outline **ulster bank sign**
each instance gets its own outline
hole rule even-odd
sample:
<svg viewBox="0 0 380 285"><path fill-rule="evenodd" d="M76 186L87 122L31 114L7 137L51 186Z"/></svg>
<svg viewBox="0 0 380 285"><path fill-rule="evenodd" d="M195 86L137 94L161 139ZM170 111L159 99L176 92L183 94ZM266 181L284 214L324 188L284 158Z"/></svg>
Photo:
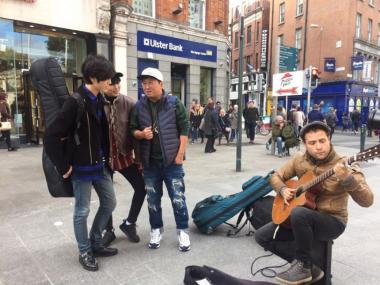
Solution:
<svg viewBox="0 0 380 285"><path fill-rule="evenodd" d="M141 31L137 31L137 50L142 51L156 53L161 54L205 61L216 62L217 56L217 47L215 46L205 44L192 41L185 40Z"/></svg>

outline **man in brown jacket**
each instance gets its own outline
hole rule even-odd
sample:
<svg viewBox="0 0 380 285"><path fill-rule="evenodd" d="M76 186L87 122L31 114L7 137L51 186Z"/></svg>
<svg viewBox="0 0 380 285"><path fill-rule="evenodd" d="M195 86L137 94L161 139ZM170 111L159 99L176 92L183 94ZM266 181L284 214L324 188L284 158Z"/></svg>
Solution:
<svg viewBox="0 0 380 285"><path fill-rule="evenodd" d="M287 250L295 250L290 255L293 260L290 267L287 271L277 274L276 279L284 284L300 284L311 281L315 282L324 277L324 271L312 264L311 255L313 241L323 241L335 239L343 233L346 226L348 214L347 209L349 195L361 206L368 207L373 204L373 194L366 182L363 174L357 164L349 167L345 163L346 159L336 153L330 141L330 129L325 123L317 121L307 125L301 130L300 135L306 149L305 154L297 154L282 167L274 173L270 181L276 192L281 194L286 205L295 195L296 189L287 188L284 182L296 176L300 178L308 171L312 171L317 176L330 169L334 168L334 174L322 182L323 190L316 199L316 209L311 209L304 207L295 207L290 214L290 229L283 226L278 226L271 222L258 230L255 234L256 241L266 249L276 253L279 249L279 244L286 243L295 247Z"/></svg>
<svg viewBox="0 0 380 285"><path fill-rule="evenodd" d="M120 81L123 74L118 72L113 77L110 84L105 92L105 103L104 107L106 116L109 124L110 153L109 160L109 166L113 171L117 171L126 178L133 188L134 192L131 205L128 216L119 227L126 235L130 241L137 243L140 239L136 231L136 222L146 196L145 186L142 174L142 167L139 158L138 150L139 148L137 140L130 134L128 127L131 110L135 107L136 102L133 98L120 94ZM103 236L103 242L106 247L117 237L115 235L111 216Z"/></svg>

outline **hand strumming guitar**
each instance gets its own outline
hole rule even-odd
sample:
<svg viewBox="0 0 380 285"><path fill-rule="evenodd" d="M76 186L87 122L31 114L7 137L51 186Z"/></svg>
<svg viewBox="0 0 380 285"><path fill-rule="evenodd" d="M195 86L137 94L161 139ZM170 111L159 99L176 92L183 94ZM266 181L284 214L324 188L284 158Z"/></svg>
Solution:
<svg viewBox="0 0 380 285"><path fill-rule="evenodd" d="M289 205L289 203L288 201L292 200L295 196L297 189L285 187L283 187L280 191L281 194L284 200L284 203L287 205Z"/></svg>

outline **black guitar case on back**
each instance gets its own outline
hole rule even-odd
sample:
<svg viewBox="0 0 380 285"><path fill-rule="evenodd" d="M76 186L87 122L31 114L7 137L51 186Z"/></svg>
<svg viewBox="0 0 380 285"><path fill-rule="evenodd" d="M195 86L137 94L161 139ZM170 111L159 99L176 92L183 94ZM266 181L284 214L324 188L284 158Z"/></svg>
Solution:
<svg viewBox="0 0 380 285"><path fill-rule="evenodd" d="M41 101L44 117L45 128L47 128L53 123L65 100L69 97L69 93L66 84L62 71L57 61L53 57L39 59L33 62L30 69L30 73L33 85L36 89ZM64 179L57 171L53 163L47 155L44 148L42 156L42 164L49 192L54 197L73 197L73 189L70 179Z"/></svg>

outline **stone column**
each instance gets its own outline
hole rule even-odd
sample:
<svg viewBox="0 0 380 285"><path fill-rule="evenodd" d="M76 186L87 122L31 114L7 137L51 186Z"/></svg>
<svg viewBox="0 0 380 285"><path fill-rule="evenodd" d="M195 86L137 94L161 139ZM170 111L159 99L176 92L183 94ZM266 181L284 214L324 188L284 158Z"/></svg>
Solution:
<svg viewBox="0 0 380 285"><path fill-rule="evenodd" d="M110 28L111 36L111 57L115 67L115 70L124 74L124 76L121 81L121 94L127 94L127 58L128 34L128 18L132 11L131 1L123 0L111 0L111 24Z"/></svg>

